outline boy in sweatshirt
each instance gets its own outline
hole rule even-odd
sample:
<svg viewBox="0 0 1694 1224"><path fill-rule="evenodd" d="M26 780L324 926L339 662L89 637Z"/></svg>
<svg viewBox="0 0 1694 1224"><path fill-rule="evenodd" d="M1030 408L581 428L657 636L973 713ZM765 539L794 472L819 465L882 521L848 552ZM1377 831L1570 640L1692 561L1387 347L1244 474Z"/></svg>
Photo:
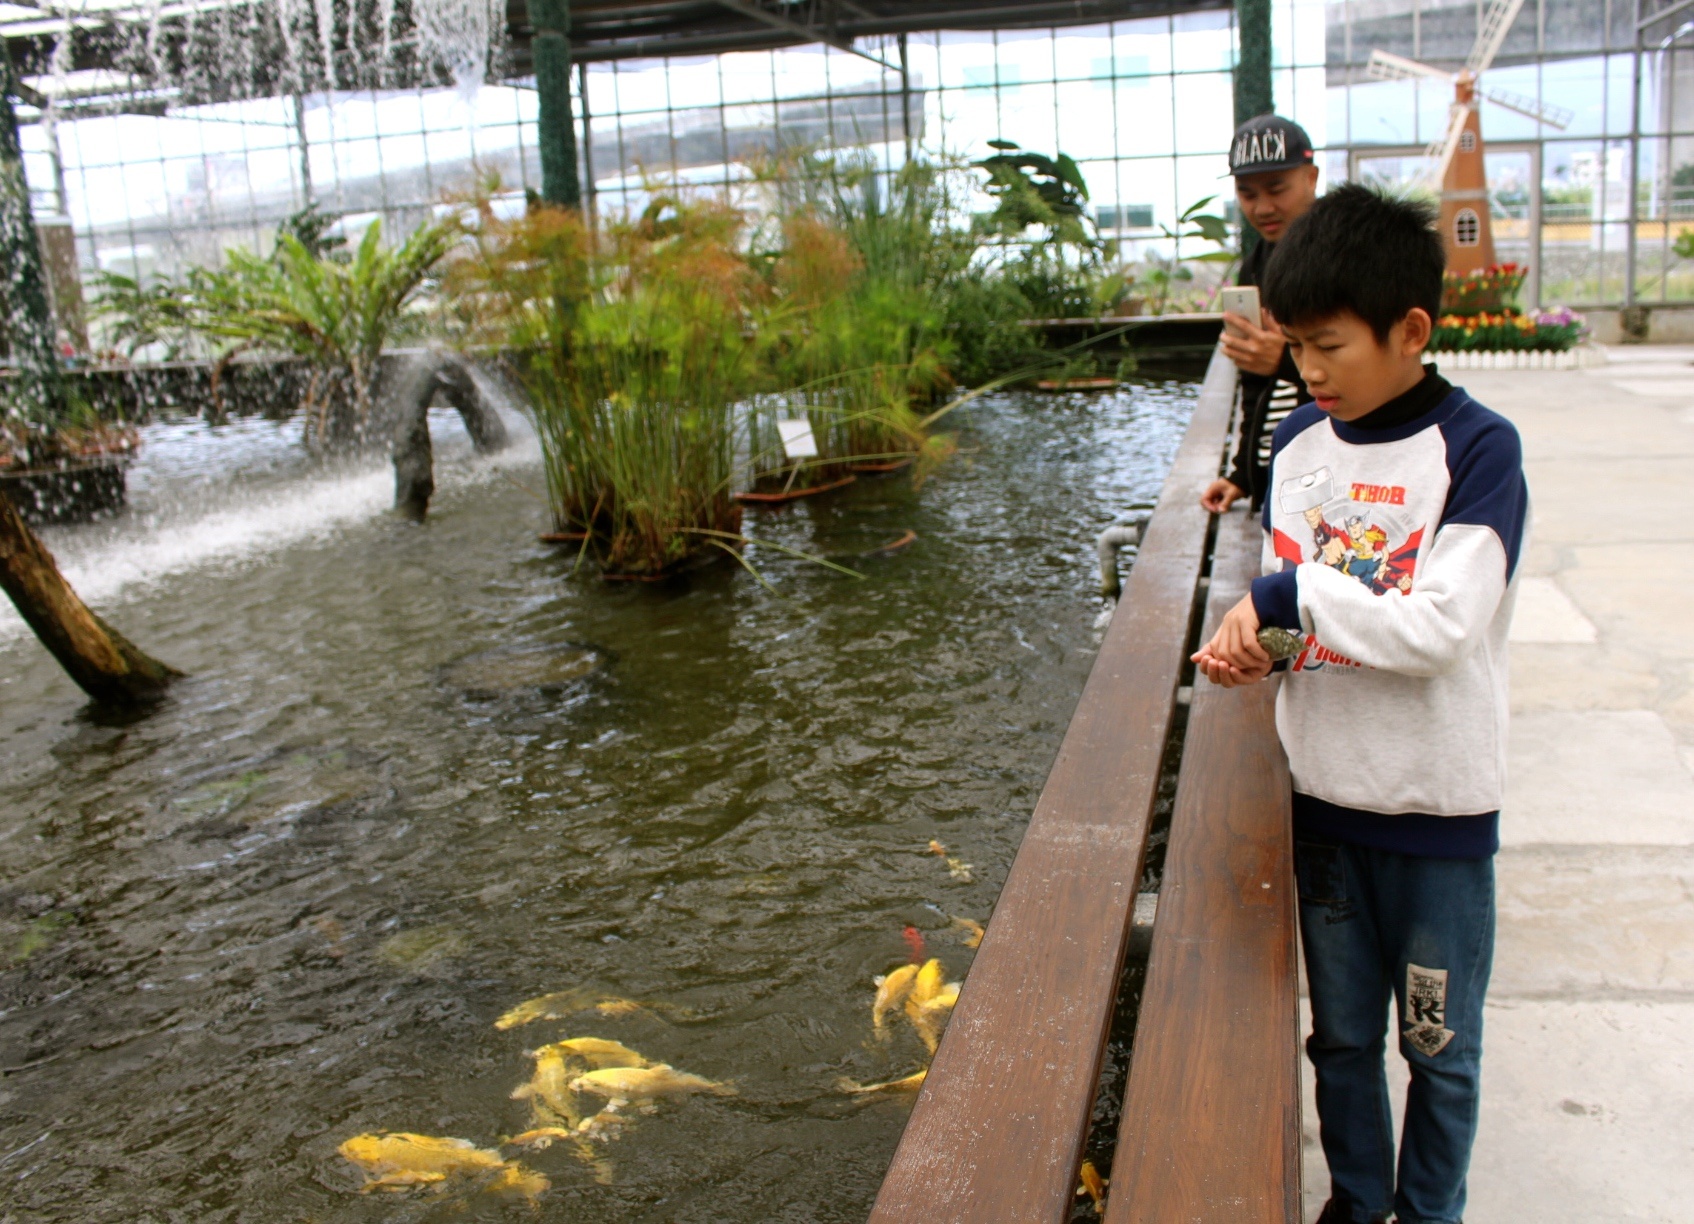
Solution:
<svg viewBox="0 0 1694 1224"><path fill-rule="evenodd" d="M1492 860L1503 793L1507 710L1507 636L1529 505L1516 429L1420 362L1440 306L1444 254L1429 209L1348 184L1333 191L1295 222L1268 265L1261 291L1314 398L1275 430L1264 524L1264 573L1193 660L1209 680L1228 687L1263 680L1274 667L1258 631L1281 628L1298 641L1277 695L1277 726L1291 766L1300 920L1314 1018L1307 1050L1315 1069L1321 1136L1334 1187L1321 1224L1458 1224L1478 1112L1483 1001L1491 966L1495 918ZM1385 1017L1392 1018L1411 1076L1397 1161L1385 1074Z"/></svg>

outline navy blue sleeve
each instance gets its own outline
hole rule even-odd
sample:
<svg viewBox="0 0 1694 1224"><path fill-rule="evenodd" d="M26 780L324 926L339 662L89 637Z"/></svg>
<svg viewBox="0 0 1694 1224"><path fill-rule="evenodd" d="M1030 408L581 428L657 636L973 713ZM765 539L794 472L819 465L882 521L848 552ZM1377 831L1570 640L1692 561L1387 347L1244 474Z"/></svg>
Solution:
<svg viewBox="0 0 1694 1224"><path fill-rule="evenodd" d="M1290 568L1280 572L1255 578L1250 586L1251 599L1261 628L1278 627L1299 632L1302 628L1298 609L1297 570Z"/></svg>
<svg viewBox="0 0 1694 1224"><path fill-rule="evenodd" d="M1526 527L1529 494L1523 473L1521 440L1515 428L1509 421L1472 400L1440 426L1446 444L1450 483L1441 525L1457 523L1487 526L1500 538L1507 557L1507 582L1514 576Z"/></svg>

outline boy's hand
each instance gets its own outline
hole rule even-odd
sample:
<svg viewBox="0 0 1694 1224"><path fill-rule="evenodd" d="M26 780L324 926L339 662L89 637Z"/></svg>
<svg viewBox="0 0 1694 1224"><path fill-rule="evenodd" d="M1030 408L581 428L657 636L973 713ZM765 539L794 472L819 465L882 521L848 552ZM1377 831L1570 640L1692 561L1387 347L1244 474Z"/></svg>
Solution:
<svg viewBox="0 0 1694 1224"><path fill-rule="evenodd" d="M1272 659L1257 640L1259 620L1249 594L1230 609L1211 640L1190 658L1211 682L1229 687L1256 682L1271 673Z"/></svg>
<svg viewBox="0 0 1694 1224"><path fill-rule="evenodd" d="M1202 507L1212 514L1219 514L1226 512L1232 504L1246 496L1245 492L1231 481L1220 478L1211 483L1202 495L1201 502Z"/></svg>
<svg viewBox="0 0 1694 1224"><path fill-rule="evenodd" d="M1225 354L1241 371L1262 376L1272 376L1280 366L1286 342L1284 337L1267 310L1261 310L1261 320L1254 321L1234 312L1225 312L1224 321L1244 333L1238 336L1226 330L1222 333L1220 343Z"/></svg>
<svg viewBox="0 0 1694 1224"><path fill-rule="evenodd" d="M1262 665L1246 669L1238 668L1211 654L1209 645L1192 657L1198 671L1211 682L1225 688L1231 688L1255 683L1266 678L1271 673L1271 664L1268 659Z"/></svg>

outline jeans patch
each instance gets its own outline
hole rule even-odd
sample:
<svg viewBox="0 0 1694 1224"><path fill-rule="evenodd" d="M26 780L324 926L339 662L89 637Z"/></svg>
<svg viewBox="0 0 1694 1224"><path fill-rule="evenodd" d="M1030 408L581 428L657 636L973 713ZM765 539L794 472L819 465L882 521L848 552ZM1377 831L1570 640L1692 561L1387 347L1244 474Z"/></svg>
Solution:
<svg viewBox="0 0 1694 1224"><path fill-rule="evenodd" d="M1405 1028L1402 1035L1407 1042L1427 1057L1433 1057L1448 1045L1455 1035L1445 1024L1448 971L1444 969L1430 969L1408 962L1405 998Z"/></svg>

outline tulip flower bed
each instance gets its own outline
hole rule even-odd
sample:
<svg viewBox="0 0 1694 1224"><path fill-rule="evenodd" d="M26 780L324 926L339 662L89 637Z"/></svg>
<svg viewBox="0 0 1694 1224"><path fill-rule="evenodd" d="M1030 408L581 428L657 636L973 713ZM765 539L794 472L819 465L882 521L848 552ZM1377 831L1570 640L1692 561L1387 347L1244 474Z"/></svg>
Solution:
<svg viewBox="0 0 1694 1224"><path fill-rule="evenodd" d="M1437 323L1430 346L1433 351L1563 351L1574 347L1587 333L1583 317L1564 307L1528 314L1515 312L1463 314L1444 313Z"/></svg>
<svg viewBox="0 0 1694 1224"><path fill-rule="evenodd" d="M1526 279L1527 269L1514 263L1494 264L1466 274L1448 272L1443 276L1442 315L1474 316L1509 311Z"/></svg>

